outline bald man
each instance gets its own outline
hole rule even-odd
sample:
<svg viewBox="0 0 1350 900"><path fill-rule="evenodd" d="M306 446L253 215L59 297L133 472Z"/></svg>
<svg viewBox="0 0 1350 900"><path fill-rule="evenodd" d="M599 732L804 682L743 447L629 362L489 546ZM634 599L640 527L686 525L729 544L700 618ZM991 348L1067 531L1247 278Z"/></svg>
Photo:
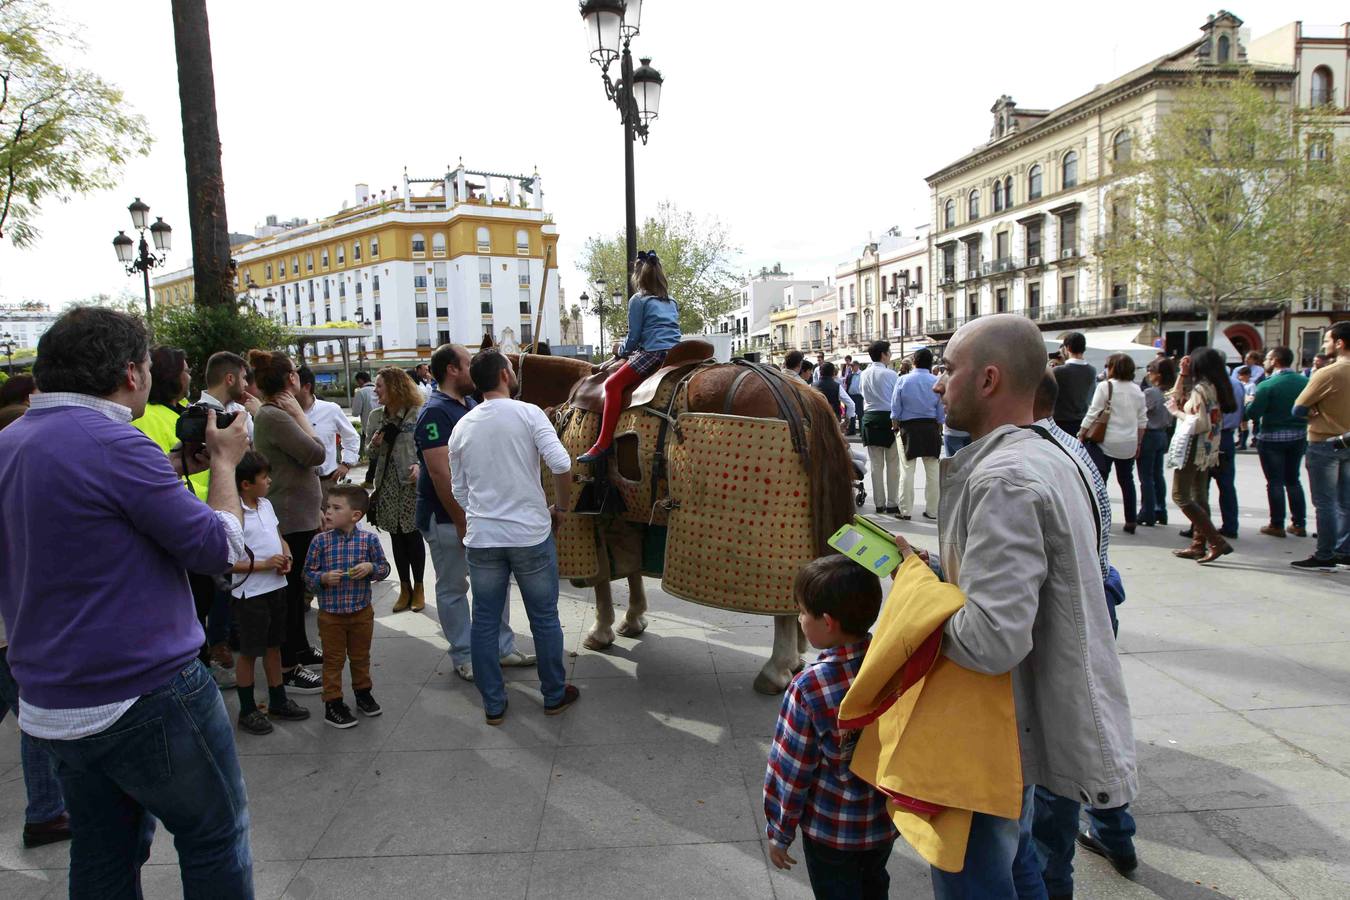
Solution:
<svg viewBox="0 0 1350 900"><path fill-rule="evenodd" d="M1045 889L1031 837L1034 785L1042 785L1059 795L1084 798L1096 807L1118 807L1133 799L1138 787L1130 713L1103 589L1097 542L1098 523L1088 470L1042 429L1033 429L1035 395L1048 363L1041 334L1030 320L1009 314L979 318L958 330L946 349L947 371L933 388L945 404L948 423L971 433L972 444L943 462L943 502L939 525L942 564L948 580L959 586L967 601L944 626L943 653L963 667L988 674L1012 673L1024 783L1022 815L1016 820L975 813L962 872L932 871L936 897L1044 897Z"/></svg>

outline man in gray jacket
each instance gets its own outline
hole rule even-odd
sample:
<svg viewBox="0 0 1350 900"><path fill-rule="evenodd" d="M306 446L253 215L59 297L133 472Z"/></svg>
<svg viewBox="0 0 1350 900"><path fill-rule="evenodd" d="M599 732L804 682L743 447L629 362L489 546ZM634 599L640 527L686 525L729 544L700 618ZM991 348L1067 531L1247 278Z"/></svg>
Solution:
<svg viewBox="0 0 1350 900"><path fill-rule="evenodd" d="M963 872L932 871L935 896L1004 898L1046 896L1030 835L1034 784L1098 807L1117 807L1133 799L1138 785L1129 707L1103 591L1090 478L1081 464L1055 441L1031 429L1035 393L1047 366L1044 345L1036 325L1016 315L993 315L969 323L956 333L946 351L947 371L934 387L946 406L948 423L971 434L973 443L942 463L941 560L948 581L959 585L967 602L945 625L944 654L963 667L990 674L1012 673L1020 741L1024 799L1020 821L975 813Z"/></svg>

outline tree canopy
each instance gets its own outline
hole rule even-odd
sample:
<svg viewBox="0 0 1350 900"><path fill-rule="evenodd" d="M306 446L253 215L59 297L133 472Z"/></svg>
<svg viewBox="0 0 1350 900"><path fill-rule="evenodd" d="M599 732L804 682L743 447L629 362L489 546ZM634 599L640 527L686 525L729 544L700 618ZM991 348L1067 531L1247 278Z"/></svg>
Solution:
<svg viewBox="0 0 1350 900"><path fill-rule="evenodd" d="M1336 143L1334 123L1317 110L1294 110L1246 73L1208 78L1177 90L1174 106L1158 122L1155 133L1141 137L1131 160L1113 163L1119 180L1106 192L1110 215L1102 251L1106 272L1147 292L1190 301L1207 315L1211 342L1221 311L1282 303L1322 289L1350 284L1350 245L1342 232L1350 214L1350 141Z"/></svg>
<svg viewBox="0 0 1350 900"><path fill-rule="evenodd" d="M655 215L640 223L637 249L657 253L668 280L671 297L678 303L681 330L687 334L696 333L734 307L741 277L731 266L730 260L740 249L732 245L728 229L717 219L702 220L670 203L661 203ZM621 232L609 237L595 236L588 240L582 252L578 267L585 273L592 293L599 279L604 278L609 293L619 293L623 299L616 305L606 296L604 322L607 337L618 337L627 332L627 268L625 235Z"/></svg>
<svg viewBox="0 0 1350 900"><path fill-rule="evenodd" d="M92 72L62 63L57 57L77 54L83 46L53 14L45 0L0 0L0 236L20 248L31 244L40 236L34 222L45 199L68 200L71 196L113 186L118 173L129 157L148 153L151 140L144 119L130 110L119 90Z"/></svg>

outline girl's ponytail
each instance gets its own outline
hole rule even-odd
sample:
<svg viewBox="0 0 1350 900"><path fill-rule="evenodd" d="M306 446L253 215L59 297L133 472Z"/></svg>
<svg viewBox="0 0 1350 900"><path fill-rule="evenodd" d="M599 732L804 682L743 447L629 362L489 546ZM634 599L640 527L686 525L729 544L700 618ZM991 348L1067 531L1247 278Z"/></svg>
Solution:
<svg viewBox="0 0 1350 900"><path fill-rule="evenodd" d="M667 279L657 255L654 251L639 251L635 264L632 279L632 287L635 292L654 297L668 297L669 289Z"/></svg>

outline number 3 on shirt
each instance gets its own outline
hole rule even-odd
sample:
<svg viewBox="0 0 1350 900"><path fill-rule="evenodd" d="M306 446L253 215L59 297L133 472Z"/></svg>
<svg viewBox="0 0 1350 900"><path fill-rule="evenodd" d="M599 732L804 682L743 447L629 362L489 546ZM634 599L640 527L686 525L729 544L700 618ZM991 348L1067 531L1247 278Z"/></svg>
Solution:
<svg viewBox="0 0 1350 900"><path fill-rule="evenodd" d="M439 429L437 424L433 422L429 422L424 425L427 438L432 441L436 441L439 440Z"/></svg>

